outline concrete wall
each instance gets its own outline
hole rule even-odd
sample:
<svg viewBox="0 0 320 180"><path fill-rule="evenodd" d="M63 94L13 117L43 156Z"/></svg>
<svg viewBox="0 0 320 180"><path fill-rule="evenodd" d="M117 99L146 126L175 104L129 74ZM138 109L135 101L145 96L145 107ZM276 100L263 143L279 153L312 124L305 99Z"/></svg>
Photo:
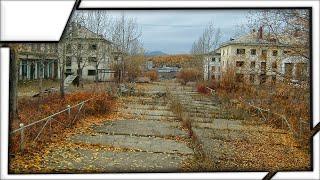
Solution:
<svg viewBox="0 0 320 180"><path fill-rule="evenodd" d="M204 76L204 80L205 80L213 79L218 80L220 79L221 71L221 65L220 60L221 62L221 56L219 55L207 55L204 57L203 66ZM214 61L213 59L214 57Z"/></svg>
<svg viewBox="0 0 320 180"><path fill-rule="evenodd" d="M242 74L244 75L244 80L250 83L250 75L255 77L252 83L256 84L260 84L260 75L267 75L267 82L271 82L273 76L276 76L276 80L278 78L278 74L275 72L281 72L281 60L288 56L284 52L285 48L281 47L256 46L236 45L229 45L221 48L221 70L223 75L228 69L234 69L235 73ZM237 49L245 49L245 54L237 54ZM251 49L256 49L256 55L251 55ZM237 61L241 62L242 60L243 64L241 67L237 67ZM266 50L266 56L262 56L262 50ZM273 54L274 49L277 51L277 55L275 57ZM265 72L262 67L265 62Z"/></svg>

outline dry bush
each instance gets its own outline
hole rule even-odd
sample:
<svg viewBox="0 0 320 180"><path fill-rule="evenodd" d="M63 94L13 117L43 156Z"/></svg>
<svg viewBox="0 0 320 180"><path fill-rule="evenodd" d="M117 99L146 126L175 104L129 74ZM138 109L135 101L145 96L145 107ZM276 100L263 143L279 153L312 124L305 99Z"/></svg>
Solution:
<svg viewBox="0 0 320 180"><path fill-rule="evenodd" d="M209 94L209 90L207 88L208 85L205 83L198 83L196 89L197 87L197 92L204 94Z"/></svg>
<svg viewBox="0 0 320 180"><path fill-rule="evenodd" d="M115 102L114 98L105 93L98 93L78 92L74 93L66 94L65 98L60 98L60 94L50 94L49 96L34 98L24 98L20 99L18 104L19 110L19 119L15 119L11 120L10 125L10 132L15 129L19 129L19 124L22 123L26 125L44 118L65 109L68 105L72 106L83 101L88 99L93 98L93 99L85 103L80 113L76 115L80 106L71 109L70 117L66 111L58 115L53 118L54 120L47 124L43 131L40 135L37 141L37 146L33 146L32 148L38 147L51 139L51 137L56 137L60 134L67 128L71 127L76 121L86 116L94 115L93 116L106 114L110 112L115 106ZM44 125L45 121L36 124L32 126L25 128L25 139L27 150L33 140L38 134ZM10 135L10 140L9 149L10 153L16 152L19 148L20 136L20 132L16 132L15 134Z"/></svg>
<svg viewBox="0 0 320 180"><path fill-rule="evenodd" d="M239 85L239 83L236 83L235 72L233 69L228 69L223 75L219 83L217 82L213 82L211 88L215 89L217 88L222 89L229 93L237 90L237 85Z"/></svg>
<svg viewBox="0 0 320 180"><path fill-rule="evenodd" d="M158 78L158 72L155 70L149 70L151 71L147 71L145 74L145 76L150 78L151 81L155 81L158 80L159 76Z"/></svg>
<svg viewBox="0 0 320 180"><path fill-rule="evenodd" d="M188 68L181 70L177 75L177 77L178 81L184 85L188 82L193 82L201 79L202 75L200 71L194 68Z"/></svg>
<svg viewBox="0 0 320 180"><path fill-rule="evenodd" d="M230 117L231 118L245 119L250 117L250 114L264 119L258 110L248 105L249 103L271 112L263 112L267 119L267 123L277 128L282 128L289 129L281 116L285 117L289 123L294 133L299 135L300 131L300 121L303 121L305 129L303 133L304 138L307 138L310 129L308 129L307 123L310 123L310 92L309 88L302 87L298 87L291 85L286 81L279 81L275 84L270 84L256 85L236 82L232 71L224 75L220 82L213 82L208 86L216 91L217 94L222 103L223 109L227 110Z"/></svg>
<svg viewBox="0 0 320 180"><path fill-rule="evenodd" d="M144 63L144 56L140 56L136 55L138 56L133 56L129 57L125 60L126 64L125 62L126 67L125 68L127 79L131 82L133 82L137 77L141 76L142 72L142 66Z"/></svg>

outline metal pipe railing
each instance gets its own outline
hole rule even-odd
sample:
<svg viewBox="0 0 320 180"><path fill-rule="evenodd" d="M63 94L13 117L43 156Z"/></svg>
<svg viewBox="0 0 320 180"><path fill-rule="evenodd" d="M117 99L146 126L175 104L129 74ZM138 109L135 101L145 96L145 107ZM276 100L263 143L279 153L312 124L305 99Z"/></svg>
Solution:
<svg viewBox="0 0 320 180"><path fill-rule="evenodd" d="M62 110L44 118L37 121L31 123L27 125L25 125L22 123L20 123L19 128L14 130L9 133L12 134L13 134L20 131L20 137L21 135L20 142L20 146L19 144L20 150L21 151L23 151L25 146L24 147L25 141L25 133L24 133L26 128L37 124L42 122L46 122L40 130L33 142L35 142L40 135L47 124L49 123L51 129L51 121L54 121L54 117L67 111L70 119L71 111L71 109L76 107L79 106L81 106L80 107L77 112L77 113L71 123L73 123L77 116L79 114L85 103L93 99L94 98L91 98L76 104L72 106L68 105L66 109ZM51 130L49 131L51 132Z"/></svg>

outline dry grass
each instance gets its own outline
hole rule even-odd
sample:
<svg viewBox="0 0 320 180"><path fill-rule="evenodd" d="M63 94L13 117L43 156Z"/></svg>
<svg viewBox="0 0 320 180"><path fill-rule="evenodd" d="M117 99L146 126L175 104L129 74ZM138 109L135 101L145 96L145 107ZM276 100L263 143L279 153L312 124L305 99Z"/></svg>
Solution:
<svg viewBox="0 0 320 180"><path fill-rule="evenodd" d="M266 119L266 123L276 128L292 129L294 134L297 135L300 133L300 121L304 122L302 126L305 129L302 134L303 138L300 138L307 143L308 141L310 130L309 126L310 122L310 92L309 88L296 87L285 81L274 84L254 85L245 83L236 83L234 77L231 72L229 76L224 76L220 82L211 82L207 84L203 84L202 86L208 86L215 90L218 97L221 103L222 109L225 109L232 117L228 118L237 119L252 119L252 116L262 119ZM270 113L266 112L261 113L258 109L249 106L249 104L259 107L265 110L269 110ZM288 120L290 127L289 128L281 116Z"/></svg>
<svg viewBox="0 0 320 180"><path fill-rule="evenodd" d="M39 92L39 80L33 80L31 81L19 81L18 86L18 96L31 96ZM60 80L56 80L44 79L42 83L42 89L53 88L59 89Z"/></svg>
<svg viewBox="0 0 320 180"><path fill-rule="evenodd" d="M19 100L18 104L19 114L19 118L17 119L10 120L10 131L19 128L19 124L23 123L26 125L46 117L50 115L65 109L69 105L73 106L78 103L88 99L93 98L93 99L84 104L82 111L77 116L78 109L81 106L71 109L71 115L69 116L67 111L60 114L54 117L54 121L48 124L47 124L39 138L34 145L38 146L32 146L33 148L38 147L42 147L38 144L45 143L50 140L52 136L57 136L67 128L71 127L76 121L86 116L96 116L105 114L110 113L115 106L115 99L106 93L82 92L76 92L72 93L66 94L65 98L60 98L60 94L51 94L47 96L34 98L23 98ZM38 133L42 128L45 125L45 121L29 127L25 128L25 139L27 151L30 146L32 142L36 137ZM10 146L9 144L10 153L16 152L19 148L20 136L18 132L10 136Z"/></svg>
<svg viewBox="0 0 320 180"><path fill-rule="evenodd" d="M155 70L152 70L145 72L144 76L145 74L145 76L150 78L151 81L155 81L158 80L159 76L157 71Z"/></svg>
<svg viewBox="0 0 320 180"><path fill-rule="evenodd" d="M194 82L200 80L202 76L200 71L198 69L194 68L187 68L182 70L177 74L177 78L180 83L184 85L186 85L187 82Z"/></svg>

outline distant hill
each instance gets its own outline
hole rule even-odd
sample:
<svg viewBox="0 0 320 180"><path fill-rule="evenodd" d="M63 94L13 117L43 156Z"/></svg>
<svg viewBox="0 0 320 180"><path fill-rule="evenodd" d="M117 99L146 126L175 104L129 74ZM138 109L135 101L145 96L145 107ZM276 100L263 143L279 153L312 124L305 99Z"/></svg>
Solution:
<svg viewBox="0 0 320 180"><path fill-rule="evenodd" d="M145 55L146 56L156 56L167 55L167 54L161 51L148 51L150 52L146 52Z"/></svg>

